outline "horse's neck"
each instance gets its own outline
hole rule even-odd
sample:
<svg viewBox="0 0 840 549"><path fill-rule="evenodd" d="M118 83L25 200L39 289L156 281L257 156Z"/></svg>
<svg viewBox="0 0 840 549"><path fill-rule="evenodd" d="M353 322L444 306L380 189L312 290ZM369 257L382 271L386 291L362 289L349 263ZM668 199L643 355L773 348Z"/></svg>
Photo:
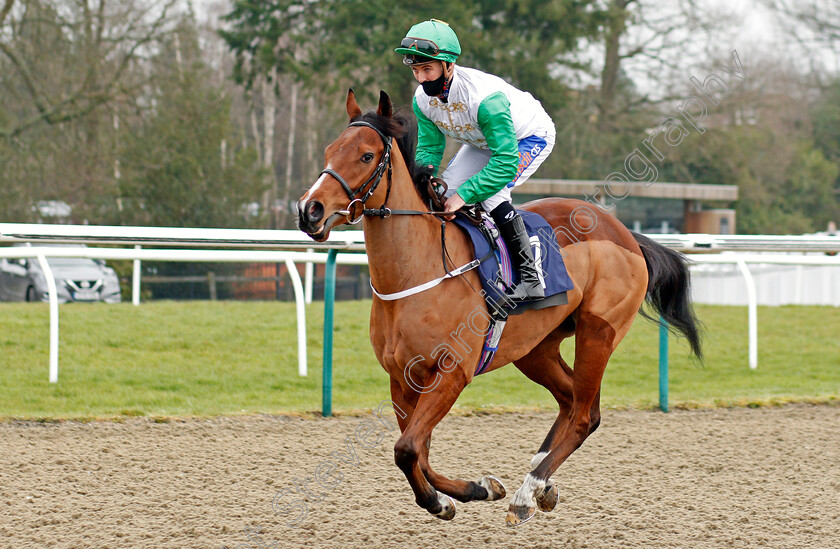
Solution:
<svg viewBox="0 0 840 549"><path fill-rule="evenodd" d="M440 221L436 217L425 215L394 215L385 219L374 217L364 219L365 244L369 262L372 282L378 291L388 293L405 289L405 285L416 278L424 278L438 266L441 257L440 234ZM403 165L395 165L391 192L386 206L393 210L405 210L428 211L428 206L424 204L414 188L407 170ZM376 195L370 200L374 204L381 204L384 199L384 193L378 201ZM375 194L388 183L384 180Z"/></svg>

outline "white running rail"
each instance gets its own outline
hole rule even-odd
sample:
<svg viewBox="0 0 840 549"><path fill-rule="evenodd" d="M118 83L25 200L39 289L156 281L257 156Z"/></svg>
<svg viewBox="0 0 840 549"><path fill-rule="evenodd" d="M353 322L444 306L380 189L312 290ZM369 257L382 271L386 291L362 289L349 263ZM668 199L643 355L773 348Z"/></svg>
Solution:
<svg viewBox="0 0 840 549"><path fill-rule="evenodd" d="M46 257L77 257L112 260L134 260L132 291L132 302L138 306L140 291L140 262L144 260L188 262L282 262L286 264L292 283L295 295L298 351L298 372L302 377L308 374L306 344L305 301L304 288L295 263L326 263L327 253L308 252L232 250L212 250L142 249L118 249L38 246L34 247L0 247L0 258L38 258L48 284L50 311L50 338L49 383L58 383L59 331L58 301L54 278ZM338 264L367 265L367 256L362 254L340 254L337 258Z"/></svg>
<svg viewBox="0 0 840 549"><path fill-rule="evenodd" d="M134 260L132 302L139 305L140 285L140 262L144 260L216 262L285 262L291 277L296 299L299 375L307 376L305 320L305 303L311 300L311 263L326 263L326 249L353 251L364 250L363 231L334 231L325 243L316 243L296 231L240 229L219 229L27 224L0 223L0 242L77 243L135 246L132 248L0 247L0 258L39 258L50 286L50 383L56 383L58 376L58 308L53 278L45 257L84 257L96 259ZM757 314L755 292L749 290L752 279L747 264L840 265L840 257L817 255L794 255L789 252L813 252L840 253L840 236L808 235L803 236L749 235L653 235L647 236L667 247L688 253L693 263L732 263L738 265L747 282L749 304L749 360L751 368L757 368ZM362 254L339 254L336 261L340 264L367 265L367 256ZM295 265L302 261L307 265L305 289ZM147 249L140 246L200 247L205 249ZM754 252L788 252L783 255L769 255L756 253L720 254L725 251ZM278 249L307 251L273 251Z"/></svg>

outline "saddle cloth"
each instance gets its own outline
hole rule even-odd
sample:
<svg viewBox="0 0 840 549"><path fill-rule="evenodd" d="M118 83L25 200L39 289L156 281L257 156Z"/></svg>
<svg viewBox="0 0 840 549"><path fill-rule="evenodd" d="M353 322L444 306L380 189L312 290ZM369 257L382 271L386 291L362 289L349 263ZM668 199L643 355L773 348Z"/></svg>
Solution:
<svg viewBox="0 0 840 549"><path fill-rule="evenodd" d="M503 316L510 314L519 314L530 309L538 309L567 303L565 292L572 290L574 286L566 270L561 251L556 241L553 230L541 215L531 212L518 210L524 221L531 243L537 270L545 292L545 299L538 301L525 303L509 309L513 304L504 300L505 288L515 286L519 281L519 273L513 267L508 250L495 225L489 216L484 216L482 225L475 225L460 213L453 221L468 233L473 244L476 258L484 258L491 250L495 253L478 267L481 283L492 315L496 315L500 312L498 302L506 306Z"/></svg>
<svg viewBox="0 0 840 549"><path fill-rule="evenodd" d="M515 305L504 298L506 287L514 287L519 281L519 273L513 269L509 252L490 216L483 216L482 225L475 225L462 214L457 214L454 222L468 233L473 244L476 259L489 257L478 266L479 276L491 319L475 374L481 374L486 370L495 355L508 315L568 303L566 292L574 287L565 267L562 254L551 227L540 214L518 210L524 221L531 243L537 270L545 292L545 299Z"/></svg>

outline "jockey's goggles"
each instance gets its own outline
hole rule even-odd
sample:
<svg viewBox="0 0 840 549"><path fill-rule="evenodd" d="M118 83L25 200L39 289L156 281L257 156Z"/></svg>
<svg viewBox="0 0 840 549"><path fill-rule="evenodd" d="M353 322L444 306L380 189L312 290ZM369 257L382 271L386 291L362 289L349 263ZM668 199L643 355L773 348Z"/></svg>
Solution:
<svg viewBox="0 0 840 549"><path fill-rule="evenodd" d="M427 39L406 37L400 43L401 48L409 49L429 58L427 59L420 58L415 55L405 55L403 62L407 65L414 65L434 61L437 56L441 53L451 54L457 56L458 53L440 49L435 42Z"/></svg>

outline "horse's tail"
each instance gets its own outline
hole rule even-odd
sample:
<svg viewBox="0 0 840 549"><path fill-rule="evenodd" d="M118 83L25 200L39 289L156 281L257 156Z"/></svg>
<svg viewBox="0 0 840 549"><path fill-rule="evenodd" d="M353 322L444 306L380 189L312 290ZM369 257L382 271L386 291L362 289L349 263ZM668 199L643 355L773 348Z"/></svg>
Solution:
<svg viewBox="0 0 840 549"><path fill-rule="evenodd" d="M646 301L659 316L666 321L671 331L681 333L688 341L694 355L702 362L701 334L702 325L697 318L693 309L690 298L690 277L686 259L683 254L665 247L641 234L632 233L640 247L646 262L649 277ZM641 309L642 316L658 324L659 319Z"/></svg>

